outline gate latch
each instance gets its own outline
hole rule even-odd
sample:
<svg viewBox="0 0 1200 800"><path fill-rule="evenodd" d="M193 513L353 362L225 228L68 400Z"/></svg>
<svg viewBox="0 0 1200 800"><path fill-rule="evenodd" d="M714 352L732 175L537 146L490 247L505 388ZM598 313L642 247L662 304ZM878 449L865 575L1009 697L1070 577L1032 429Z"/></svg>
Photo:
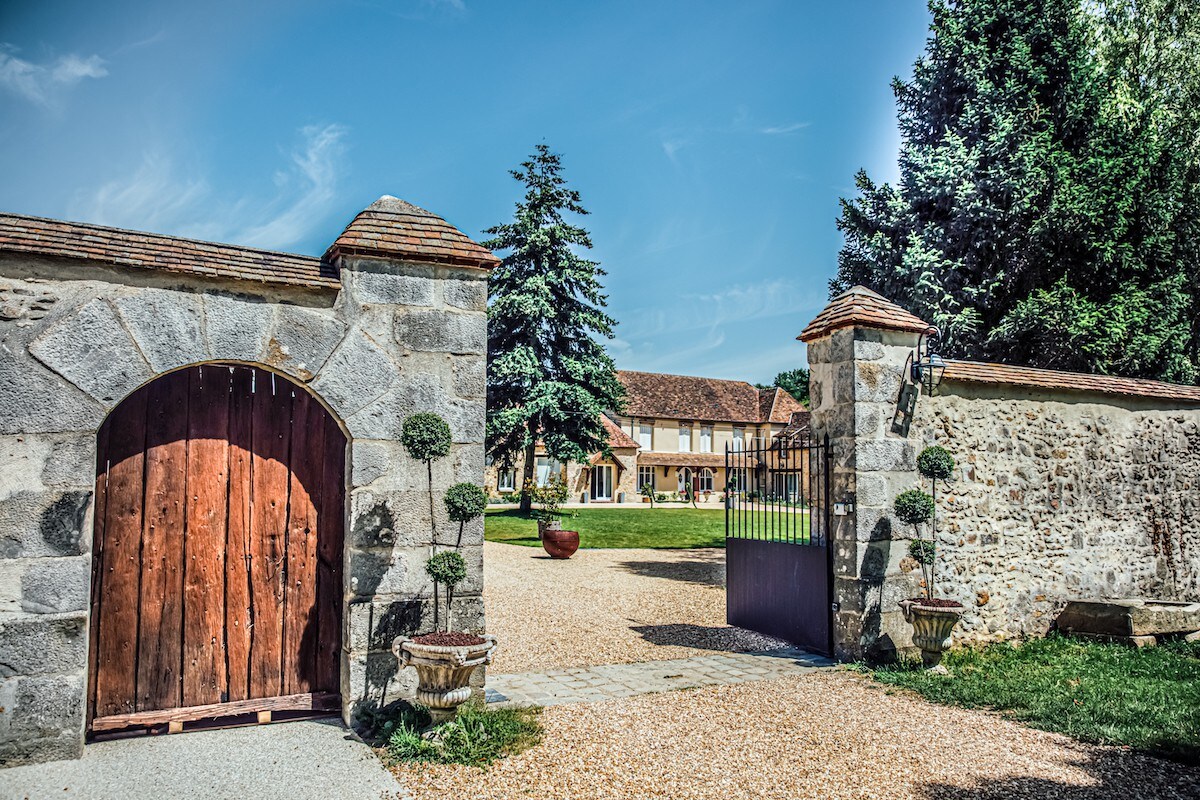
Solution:
<svg viewBox="0 0 1200 800"><path fill-rule="evenodd" d="M837 602L833 602L831 605L831 611L836 612L840 611L840 604Z"/></svg>

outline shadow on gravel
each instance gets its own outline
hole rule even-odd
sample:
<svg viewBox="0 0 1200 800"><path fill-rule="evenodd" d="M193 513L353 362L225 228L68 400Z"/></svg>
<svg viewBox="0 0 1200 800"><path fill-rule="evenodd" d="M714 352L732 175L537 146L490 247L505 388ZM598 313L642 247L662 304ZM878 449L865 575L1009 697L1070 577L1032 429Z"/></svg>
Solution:
<svg viewBox="0 0 1200 800"><path fill-rule="evenodd" d="M1063 767L1073 767L1087 773L1093 781L1084 787L1044 778L1016 776L978 781L976 786L967 788L936 783L920 786L922 796L934 800L1010 800L1014 798L1053 798L1057 800L1098 800L1102 798L1119 798L1123 800L1180 800L1200 796L1200 769L1126 750L1112 748L1098 751L1087 758L1064 760Z"/></svg>
<svg viewBox="0 0 1200 800"><path fill-rule="evenodd" d="M666 579L711 586L725 587L725 566L723 557L719 560L694 559L669 561L627 561L619 562L615 566L627 572L649 577Z"/></svg>
<svg viewBox="0 0 1200 800"><path fill-rule="evenodd" d="M645 640L655 645L684 647L722 652L744 652L762 649L762 637L737 627L710 627L684 623L640 626L631 626L630 630L638 634ZM752 642L745 641L747 636L756 637L756 641Z"/></svg>

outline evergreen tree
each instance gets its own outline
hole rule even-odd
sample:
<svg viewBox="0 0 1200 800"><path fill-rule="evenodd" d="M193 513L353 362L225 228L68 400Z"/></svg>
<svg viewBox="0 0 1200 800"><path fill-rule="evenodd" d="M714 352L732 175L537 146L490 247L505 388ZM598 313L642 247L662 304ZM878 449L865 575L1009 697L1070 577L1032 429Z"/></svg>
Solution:
<svg viewBox="0 0 1200 800"><path fill-rule="evenodd" d="M495 237L484 243L489 249L508 252L491 275L488 320L487 450L490 456L502 464L512 462L517 453L525 453L523 487L533 479L536 443L542 442L550 456L562 462L583 462L591 452L609 450L601 418L603 411L623 408L624 391L601 339L612 338L615 322L604 310L607 302L599 278L605 274L597 262L578 256L576 248L588 249L592 246L588 231L564 220L565 212L585 215L579 192L566 186L560 156L539 143L531 158L510 174L525 185L525 199L517 204L513 221L485 231ZM530 496L522 489L521 509L530 510Z"/></svg>
<svg viewBox="0 0 1200 800"><path fill-rule="evenodd" d="M947 355L1192 382L1198 379L1197 279L1200 209L1196 202L1200 144L1198 14L1186 0L1119 0L1084 4L1079 0L933 0L930 39L910 81L895 81L902 138L899 186L877 185L862 171L857 177L858 198L843 201L839 226L846 236L833 293L862 282L939 326Z"/></svg>

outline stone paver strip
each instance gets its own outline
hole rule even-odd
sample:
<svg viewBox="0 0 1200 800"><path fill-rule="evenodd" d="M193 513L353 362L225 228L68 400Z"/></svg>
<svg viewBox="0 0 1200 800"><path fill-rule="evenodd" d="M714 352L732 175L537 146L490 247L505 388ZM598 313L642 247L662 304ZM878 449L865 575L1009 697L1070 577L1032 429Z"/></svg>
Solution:
<svg viewBox="0 0 1200 800"><path fill-rule="evenodd" d="M516 704L556 705L632 697L636 695L771 679L834 666L833 661L798 649L785 648L753 653L718 654L679 659L603 665L590 668L557 669L540 672L488 675L489 702Z"/></svg>

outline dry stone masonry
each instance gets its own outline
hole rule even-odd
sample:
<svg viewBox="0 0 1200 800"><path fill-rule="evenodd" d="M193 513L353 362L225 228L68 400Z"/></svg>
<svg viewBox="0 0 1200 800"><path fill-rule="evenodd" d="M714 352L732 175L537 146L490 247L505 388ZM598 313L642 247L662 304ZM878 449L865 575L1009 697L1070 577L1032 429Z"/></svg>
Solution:
<svg viewBox="0 0 1200 800"><path fill-rule="evenodd" d="M166 373L192 364L254 364L302 385L330 411L348 438L341 691L345 717L399 695L392 638L431 628L433 587L423 569L429 526L425 465L412 463L399 442L402 419L417 411L435 411L448 420L453 433L453 453L433 471L435 492L461 481L481 483L483 470L485 319L486 279L495 258L435 215L386 196L359 215L321 259L12 215L0 217L0 569L0 766L80 756L86 728L96 434L107 414L131 392ZM468 631L483 632L481 519L467 525L463 548L471 573L456 595L455 619Z"/></svg>
<svg viewBox="0 0 1200 800"><path fill-rule="evenodd" d="M917 486L916 454L931 443L945 446L958 461L954 479L938 491L938 594L962 602L967 610L955 638L961 642L982 642L1044 634L1069 600L1133 597L1200 601L1200 387L952 361L932 397L922 391L911 406L901 400L909 359L926 324L873 292L857 286L833 301L801 335L809 347L813 430L832 437L832 499L854 510L832 519L835 654L850 659L912 650L911 633L896 603L920 593L920 569L907 553L911 529L895 520L891 505L898 492Z"/></svg>

